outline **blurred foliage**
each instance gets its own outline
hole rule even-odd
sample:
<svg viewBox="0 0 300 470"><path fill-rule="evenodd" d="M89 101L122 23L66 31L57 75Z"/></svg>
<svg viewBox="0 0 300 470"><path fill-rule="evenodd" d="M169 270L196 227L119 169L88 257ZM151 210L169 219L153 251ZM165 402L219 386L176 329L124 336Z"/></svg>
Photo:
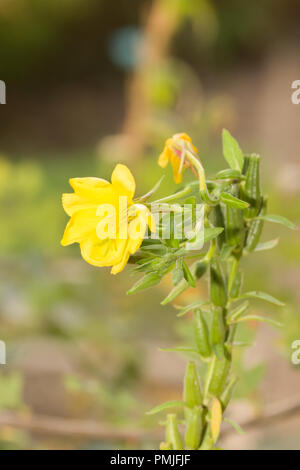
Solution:
<svg viewBox="0 0 300 470"><path fill-rule="evenodd" d="M23 379L19 372L14 372L7 375L1 374L0 377L0 410L7 409L17 409L21 407L23 400Z"/></svg>

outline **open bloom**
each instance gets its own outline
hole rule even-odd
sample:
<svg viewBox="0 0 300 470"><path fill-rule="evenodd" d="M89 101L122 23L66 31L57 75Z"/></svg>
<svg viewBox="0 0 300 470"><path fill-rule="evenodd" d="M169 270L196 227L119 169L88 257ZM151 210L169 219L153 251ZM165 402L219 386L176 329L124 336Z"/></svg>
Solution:
<svg viewBox="0 0 300 470"><path fill-rule="evenodd" d="M92 177L70 179L70 184L75 193L63 194L62 198L63 208L71 218L66 227L61 243L64 246L77 242L80 246L82 257L89 263L96 266L112 266L111 273L116 274L124 268L130 256L138 250L143 240L148 225L154 230L151 213L143 204L134 204L133 199L136 187L134 177L125 165L117 164L111 176L111 183L103 179Z"/></svg>
<svg viewBox="0 0 300 470"><path fill-rule="evenodd" d="M180 183L182 180L182 173L184 169L190 166L190 164L185 158L185 154L186 150L190 150L194 153L197 153L197 148L193 146L191 138L187 134L183 133L177 133L179 134L174 134L171 138L167 139L163 152L159 155L158 163L161 167L165 168L170 160L173 170L174 179L175 183Z"/></svg>

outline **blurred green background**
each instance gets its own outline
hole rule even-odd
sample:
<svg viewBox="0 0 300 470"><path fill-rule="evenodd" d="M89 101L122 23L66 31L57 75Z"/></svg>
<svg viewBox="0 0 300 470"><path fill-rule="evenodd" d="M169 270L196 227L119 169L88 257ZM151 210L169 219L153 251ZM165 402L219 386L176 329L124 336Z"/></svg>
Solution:
<svg viewBox="0 0 300 470"><path fill-rule="evenodd" d="M134 281L129 268L117 277L88 265L80 258L78 246L63 248L59 244L67 218L61 206L61 193L69 191L68 178L78 176L99 176L108 178L116 162L126 163L135 175L138 194L143 194L153 186L164 172L155 164L165 139L174 133L184 131L191 135L209 175L226 167L221 152L221 130L225 126L238 139L245 153L255 151L262 155L264 184L270 199L270 212L286 216L299 225L299 108L291 102L291 84L300 74L299 37L300 4L295 0L264 0L251 2L204 0L138 0L110 2L102 0L2 0L0 4L0 77L7 85L7 104L0 106L0 338L7 344L7 365L0 366L0 448L156 448L159 437L155 420L145 416L145 411L161 401L179 398L185 359L157 348L184 343L190 335L190 320L177 320L173 307L160 307L159 302L170 289L171 281L133 297L126 297L125 292ZM300 368L291 364L292 342L300 338L299 294L300 268L299 234L274 225L265 225L264 240L280 236L280 244L272 252L258 253L245 260L246 287L264 290L284 300L287 306L282 310L257 304L256 308L283 321L282 331L251 323L239 333L254 345L248 350L237 354L236 365L241 377L230 413L239 421L264 413L268 406L300 400ZM225 448L300 448L300 415L294 414L290 419L279 419L271 426L254 428L243 437L228 432L222 440ZM183 303L200 295L206 296L207 282L204 278L196 292L192 288L182 299ZM174 187L169 170L159 193L166 194ZM84 422L87 428L96 421L100 427L96 434L80 432Z"/></svg>

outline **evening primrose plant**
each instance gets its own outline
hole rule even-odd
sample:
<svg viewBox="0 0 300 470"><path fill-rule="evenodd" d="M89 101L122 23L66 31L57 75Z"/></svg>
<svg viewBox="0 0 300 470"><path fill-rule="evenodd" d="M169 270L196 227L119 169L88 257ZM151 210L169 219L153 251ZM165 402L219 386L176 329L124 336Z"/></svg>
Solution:
<svg viewBox="0 0 300 470"><path fill-rule="evenodd" d="M284 304L271 295L260 291L243 292L243 274L240 268L242 258L256 252L270 249L276 246L278 239L265 242L260 242L264 222L268 221L295 228L293 224L284 217L267 214L267 198L262 192L260 182L260 158L257 154L244 155L238 143L227 130L223 130L223 154L229 167L217 173L215 177L207 179L204 168L190 137L184 133L179 133L168 139L157 163L163 168L171 164L176 183L181 183L184 170L192 170L196 180L187 184L174 193L150 202L162 180L151 191L140 197L135 197L135 181L129 169L124 165L118 164L112 172L111 182L98 178L74 178L69 181L74 193L63 194L63 207L70 218L61 242L64 246L79 242L82 257L92 265L101 267L110 266L112 275L121 272L127 263L131 264L135 273L143 273L141 277L127 293L132 294L156 285L171 272L173 287L167 296L161 301L162 306L171 303L188 288L197 288L197 282L207 273L209 280L209 295L183 307L176 305L178 317L193 314L194 345L171 348L175 352L184 353L195 360L188 361L185 374L182 400L166 402L153 408L148 414L168 412L163 422L166 430L165 439L159 447L163 450L198 450L216 449L221 427L237 378L232 372L232 350L243 345L236 341L236 332L240 323L254 320L279 325L275 320L251 313L250 299L258 299L279 306Z"/></svg>

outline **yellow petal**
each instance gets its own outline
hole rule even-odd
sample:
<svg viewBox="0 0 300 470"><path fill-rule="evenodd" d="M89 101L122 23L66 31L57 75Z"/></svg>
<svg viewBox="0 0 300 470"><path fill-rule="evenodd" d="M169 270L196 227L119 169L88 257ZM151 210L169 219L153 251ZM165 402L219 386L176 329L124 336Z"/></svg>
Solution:
<svg viewBox="0 0 300 470"><path fill-rule="evenodd" d="M94 177L85 177L83 178L73 178L69 180L69 182L75 193L82 196L87 197L91 194L91 190L92 191L96 192L104 188L107 188L110 184L109 182L103 179Z"/></svg>
<svg viewBox="0 0 300 470"><path fill-rule="evenodd" d="M75 178L69 181L72 186L76 191L76 193L67 193L63 194L62 199L63 208L68 215L72 216L77 211L85 209L95 208L102 204L110 203L111 204L117 205L118 201L118 195L116 189L111 184L106 182L101 186L99 182L99 188L92 184L92 178ZM82 180L89 180L90 184L86 181ZM98 181L100 179L94 178Z"/></svg>
<svg viewBox="0 0 300 470"><path fill-rule="evenodd" d="M85 209L97 208L98 204L81 198L81 197L74 193L66 193L62 195L62 204L65 211L69 216L71 216L76 212Z"/></svg>
<svg viewBox="0 0 300 470"><path fill-rule="evenodd" d="M110 266L117 263L121 262L126 244L127 240L108 240L100 240L95 236L85 240L80 243L81 254L84 259L89 263L95 266L101 267L102 266Z"/></svg>
<svg viewBox="0 0 300 470"><path fill-rule="evenodd" d="M176 140L181 139L186 141L190 143L195 153L198 153L198 149L192 144L192 140L190 136L188 134L184 133L178 133L173 136L173 139Z"/></svg>
<svg viewBox="0 0 300 470"><path fill-rule="evenodd" d="M180 133L174 134L172 139L176 140L179 139L185 140L191 143L192 142L191 137L187 134L183 132L184 133Z"/></svg>
<svg viewBox="0 0 300 470"><path fill-rule="evenodd" d="M121 259L120 263L114 265L111 270L111 274L117 274L123 270L127 263L130 255L128 251L125 248L123 255L122 259Z"/></svg>
<svg viewBox="0 0 300 470"><path fill-rule="evenodd" d="M79 243L89 236L92 231L95 231L97 224L99 221L99 217L96 216L96 209L89 209L87 210L80 210L73 214L71 218L66 227L61 243L64 246L77 242Z"/></svg>
<svg viewBox="0 0 300 470"><path fill-rule="evenodd" d="M180 172L179 173L180 165L180 160L177 156L173 155L171 159L171 163L173 168L173 174L174 180L176 184L181 183L182 179L182 172ZM183 166L182 171L183 171L184 167Z"/></svg>
<svg viewBox="0 0 300 470"><path fill-rule="evenodd" d="M134 178L128 167L122 164L117 164L112 174L111 180L112 184L117 190L119 194L127 196L131 200L133 197L135 192L136 186Z"/></svg>
<svg viewBox="0 0 300 470"><path fill-rule="evenodd" d="M215 397L212 399L211 412L211 432L214 443L216 443L220 433L220 429L222 420L222 408L219 400Z"/></svg>
<svg viewBox="0 0 300 470"><path fill-rule="evenodd" d="M167 149L164 149L164 150L160 155L158 159L158 165L164 168L167 166L169 159L168 153Z"/></svg>

